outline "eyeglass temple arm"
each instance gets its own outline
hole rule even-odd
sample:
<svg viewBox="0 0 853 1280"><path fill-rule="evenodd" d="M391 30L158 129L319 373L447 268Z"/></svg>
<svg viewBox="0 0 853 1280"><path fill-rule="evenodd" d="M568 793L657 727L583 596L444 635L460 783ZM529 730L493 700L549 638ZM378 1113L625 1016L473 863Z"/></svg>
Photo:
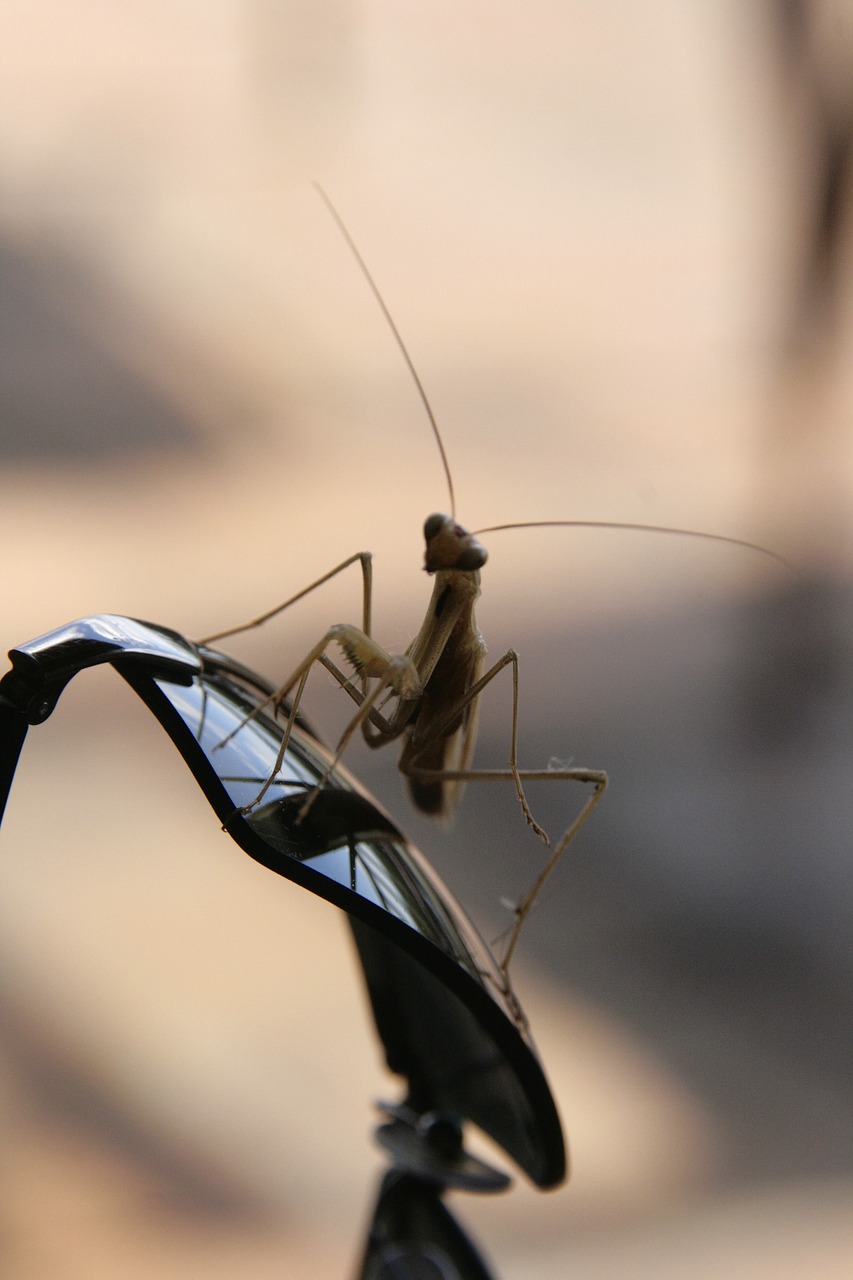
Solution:
<svg viewBox="0 0 853 1280"><path fill-rule="evenodd" d="M15 774L17 765L29 726L27 718L19 709L7 701L0 689L0 824L2 822L7 800Z"/></svg>
<svg viewBox="0 0 853 1280"><path fill-rule="evenodd" d="M92 616L66 625L11 650L8 655L13 666L0 679L0 822L3 815L28 726L42 723L50 716L62 691L76 673L87 667L114 662L120 658L157 663L167 670L189 676L201 669L199 656L192 646L177 633L129 618L108 614Z"/></svg>
<svg viewBox="0 0 853 1280"><path fill-rule="evenodd" d="M50 651L41 659L23 646L8 653L13 666L0 679L0 819L1 823L24 742L30 725L41 723L50 715L62 690L75 673L76 666L65 662L51 670Z"/></svg>

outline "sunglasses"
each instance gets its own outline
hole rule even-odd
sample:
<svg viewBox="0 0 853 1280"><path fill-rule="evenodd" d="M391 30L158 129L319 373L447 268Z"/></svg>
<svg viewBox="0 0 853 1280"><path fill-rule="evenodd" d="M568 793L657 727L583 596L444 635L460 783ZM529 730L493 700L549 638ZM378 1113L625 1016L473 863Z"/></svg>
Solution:
<svg viewBox="0 0 853 1280"><path fill-rule="evenodd" d="M301 718L296 721L286 753L260 804L252 804L275 769L285 729L272 710L270 682L223 653L189 641L166 628L113 614L83 618L11 650L11 668L0 680L0 822L27 730L49 718L66 684L81 670L109 663L145 703L176 746L225 830L243 851L262 865L340 908L347 914L388 1068L407 1082L404 1102L386 1105L377 1138L392 1159L373 1220L383 1250L388 1246L388 1223L408 1220L400 1205L405 1202L418 1232L428 1218L446 1242L459 1230L438 1197L446 1186L486 1192L507 1186L509 1178L465 1152L461 1136L466 1121L478 1126L540 1189L557 1185L566 1174L565 1148L557 1111L523 1015L492 954L441 880L365 790L339 765L328 774L331 757ZM363 1276L404 1274L387 1266L368 1244ZM300 810L321 779L326 779L303 816ZM485 1270L461 1269L452 1274L486 1276Z"/></svg>

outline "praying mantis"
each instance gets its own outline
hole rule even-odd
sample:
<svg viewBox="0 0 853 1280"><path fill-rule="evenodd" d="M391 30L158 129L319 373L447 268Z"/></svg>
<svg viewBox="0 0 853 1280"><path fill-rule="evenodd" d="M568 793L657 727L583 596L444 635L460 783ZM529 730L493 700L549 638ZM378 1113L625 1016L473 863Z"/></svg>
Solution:
<svg viewBox="0 0 853 1280"><path fill-rule="evenodd" d="M262 625L358 562L362 577L362 624L338 623L328 629L265 704L277 712L289 698L288 717L275 768L244 812L250 812L262 802L280 770L312 667L321 663L358 706L344 730L323 777L307 795L295 820L301 823L358 731L372 749L402 740L399 767L416 808L436 818L450 820L458 805L466 782L512 781L525 822L549 849L548 858L527 893L516 903L498 965L509 992L509 970L522 930L547 880L599 803L609 783L604 769L557 765L542 770L518 767L519 657L512 648L486 669L486 646L476 622L475 607L481 591L480 572L488 558L479 536L511 529L544 527L609 528L709 539L736 545L782 560L766 548L738 538L669 527L605 521L563 520L502 524L470 532L458 523L452 474L434 412L406 346L371 273L342 219L323 190L318 188L382 311L413 380L440 454L448 490L450 514L434 513L424 521L425 570L433 579L433 589L421 627L403 653L390 653L372 637L372 553L356 552L291 597L250 621L204 638L205 646ZM507 668L512 676L512 703L508 764L502 769L472 768L480 695ZM582 784L592 789L578 812L554 843L532 813L523 785L541 781ZM327 652L335 644L354 674L342 672Z"/></svg>

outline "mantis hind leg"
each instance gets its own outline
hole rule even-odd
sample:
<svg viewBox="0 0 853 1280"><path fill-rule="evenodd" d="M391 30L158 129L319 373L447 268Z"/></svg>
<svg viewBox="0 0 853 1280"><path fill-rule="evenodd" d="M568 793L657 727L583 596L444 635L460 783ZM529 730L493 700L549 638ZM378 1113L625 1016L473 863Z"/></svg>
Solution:
<svg viewBox="0 0 853 1280"><path fill-rule="evenodd" d="M524 781L582 782L595 788L580 811L556 842L546 864L528 891L515 907L515 919L509 931L500 964L500 970L509 990L509 967L524 924L531 912L544 886L566 851L599 802L608 784L607 774L602 770L577 767L565 767L541 770L519 769L517 761L518 712L519 697L518 678L518 656L514 650L509 650L448 710L446 715L436 726L433 738L437 738L457 721L467 705L476 699L502 669L512 666L512 714L509 767L495 770L479 769L429 769L418 766L416 754L410 754L404 771L409 775L423 780L455 782L512 780L526 821L531 828L549 846L550 840L531 812L524 790Z"/></svg>
<svg viewBox="0 0 853 1280"><path fill-rule="evenodd" d="M608 784L607 774L599 770L578 769L557 771L548 775L558 780L573 780L592 784L594 789L579 813L557 842L546 864L531 887L514 908L515 919L509 931L500 963L502 974L507 978L510 963L517 945L522 928L546 882L562 858L564 854L601 799Z"/></svg>

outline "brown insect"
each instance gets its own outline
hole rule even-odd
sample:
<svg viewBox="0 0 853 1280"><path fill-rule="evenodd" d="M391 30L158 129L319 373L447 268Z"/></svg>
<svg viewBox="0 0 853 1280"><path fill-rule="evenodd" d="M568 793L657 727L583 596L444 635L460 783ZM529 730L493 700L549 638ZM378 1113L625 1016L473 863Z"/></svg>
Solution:
<svg viewBox="0 0 853 1280"><path fill-rule="evenodd" d="M545 865L514 911L514 921L506 937L500 967L509 991L509 968L523 925L546 881L603 795L609 780L602 769L574 767L520 769L517 762L520 659L512 648L485 671L486 645L476 623L475 606L481 590L480 573L488 557L479 535L509 529L552 526L613 528L708 538L757 550L778 559L771 551L736 538L665 527L607 522L561 520L498 525L470 533L456 521L453 482L442 440L431 406L398 329L356 245L325 193L320 190L383 312L413 378L435 436L447 480L451 513L429 515L424 526L426 570L435 581L423 623L404 653L395 655L382 648L371 635L372 553L357 552L287 600L249 622L206 638L206 644L258 627L358 561L362 568L363 602L361 627L346 623L331 626L269 700L276 712L291 695L289 716L275 769L245 811L251 811L261 802L278 774L312 666L321 662L359 706L345 729L325 777L307 795L296 821L302 821L352 738L360 730L368 745L377 748L401 738L403 743L399 764L415 805L430 816L447 819L455 812L465 782L512 780L526 822L546 845L552 843L531 812L523 787L527 781L578 782L593 788L578 813L555 842ZM512 710L508 765L505 769L475 769L470 766L476 743L478 702L482 692L505 667L512 671ZM341 649L357 680L357 684L329 658L327 651L333 643Z"/></svg>

